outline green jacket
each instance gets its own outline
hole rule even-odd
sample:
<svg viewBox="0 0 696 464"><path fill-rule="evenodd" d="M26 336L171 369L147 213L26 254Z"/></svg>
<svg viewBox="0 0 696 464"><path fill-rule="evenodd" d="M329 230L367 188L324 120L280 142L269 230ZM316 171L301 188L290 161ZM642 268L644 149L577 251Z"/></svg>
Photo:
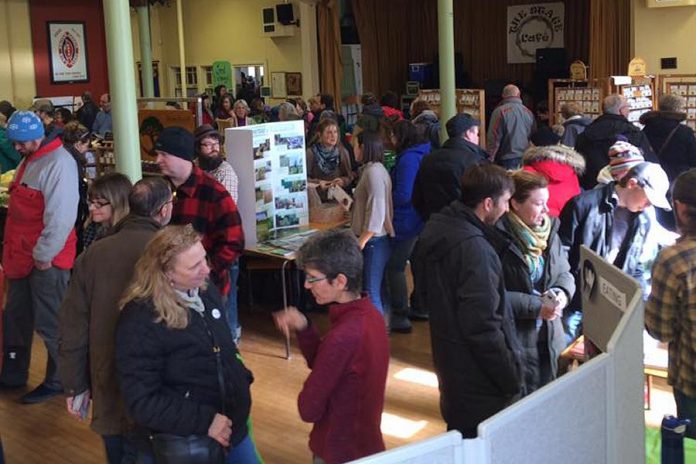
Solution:
<svg viewBox="0 0 696 464"><path fill-rule="evenodd" d="M0 173L3 173L12 170L16 168L21 158L21 156L14 148L12 143L7 136L6 128L0 127Z"/></svg>

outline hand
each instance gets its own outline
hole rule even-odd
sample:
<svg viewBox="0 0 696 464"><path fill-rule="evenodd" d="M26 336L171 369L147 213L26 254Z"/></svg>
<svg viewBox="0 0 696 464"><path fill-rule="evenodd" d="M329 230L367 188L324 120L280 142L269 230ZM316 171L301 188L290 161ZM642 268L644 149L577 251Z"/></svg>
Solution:
<svg viewBox="0 0 696 464"><path fill-rule="evenodd" d="M338 178L331 182L331 185L336 186L343 188L345 185L344 180L340 178Z"/></svg>
<svg viewBox="0 0 696 464"><path fill-rule="evenodd" d="M291 331L300 331L305 329L309 325L307 319L297 308L290 306L284 310L276 312L273 315L276 327L288 337Z"/></svg>
<svg viewBox="0 0 696 464"><path fill-rule="evenodd" d="M322 190L326 190L331 186L331 182L329 181L325 181L321 180L323 181L319 181L319 186Z"/></svg>
<svg viewBox="0 0 696 464"><path fill-rule="evenodd" d="M232 421L227 416L217 413L214 417L208 431L208 436L214 439L224 447L229 447L230 443L229 442L232 431Z"/></svg>
<svg viewBox="0 0 696 464"><path fill-rule="evenodd" d="M548 303L544 301L540 310L539 315L540 318L546 321L550 321L554 320L557 316L556 311L557 305Z"/></svg>
<svg viewBox="0 0 696 464"><path fill-rule="evenodd" d="M51 268L51 262L43 262L35 260L34 261L34 265L38 270L42 271Z"/></svg>
<svg viewBox="0 0 696 464"><path fill-rule="evenodd" d="M81 412L80 409L76 409L72 406L74 406L75 396L70 397L66 398L66 405L68 413L75 418L79 420L82 420ZM91 393L89 389L87 389L84 395L83 402L89 402L91 397Z"/></svg>

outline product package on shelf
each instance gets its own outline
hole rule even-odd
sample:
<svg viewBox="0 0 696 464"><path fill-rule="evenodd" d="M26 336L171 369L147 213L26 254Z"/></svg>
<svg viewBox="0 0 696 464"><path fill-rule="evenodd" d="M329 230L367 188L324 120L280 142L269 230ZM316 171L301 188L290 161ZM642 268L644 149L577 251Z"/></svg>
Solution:
<svg viewBox="0 0 696 464"><path fill-rule="evenodd" d="M480 128L481 133L485 133L486 128L485 91L482 89L455 89L455 100L457 113L466 113L481 121ZM428 89L419 91L418 99L427 101L432 109L436 114L440 115L441 101L440 89ZM485 137L480 137L480 145L485 149ZM442 125L445 125L443 120Z"/></svg>
<svg viewBox="0 0 696 464"><path fill-rule="evenodd" d="M634 124L638 123L641 115L653 109L653 94L651 85L647 84L641 84L639 85L628 85L620 86L620 94L626 98L629 105L629 112L627 119Z"/></svg>

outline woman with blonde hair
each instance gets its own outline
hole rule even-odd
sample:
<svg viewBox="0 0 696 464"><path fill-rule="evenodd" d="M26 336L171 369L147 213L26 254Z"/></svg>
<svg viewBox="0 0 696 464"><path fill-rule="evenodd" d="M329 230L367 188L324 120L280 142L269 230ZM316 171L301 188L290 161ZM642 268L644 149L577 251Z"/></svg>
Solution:
<svg viewBox="0 0 696 464"><path fill-rule="evenodd" d="M88 190L87 199L89 214L83 236L84 250L96 240L104 236L112 226L128 215L129 211L128 197L132 188L132 184L128 177L120 173L108 173L94 181Z"/></svg>
<svg viewBox="0 0 696 464"><path fill-rule="evenodd" d="M231 117L233 121L233 127L242 127L250 125L255 124L254 119L250 115L251 111L249 106L245 99L239 99L234 102L232 114Z"/></svg>
<svg viewBox="0 0 696 464"><path fill-rule="evenodd" d="M124 402L133 419L152 434L156 463L167 456L177 458L179 462L195 463L200 462L254 464L261 462L247 426L251 404L250 385L253 380L252 374L242 363L224 315L224 305L217 289L207 282L210 271L200 236L190 225L165 227L154 236L136 265L134 277L119 303L122 310L116 334L116 360ZM176 445L186 443L182 448L198 447L205 455L196 460ZM220 457L228 450L226 458Z"/></svg>

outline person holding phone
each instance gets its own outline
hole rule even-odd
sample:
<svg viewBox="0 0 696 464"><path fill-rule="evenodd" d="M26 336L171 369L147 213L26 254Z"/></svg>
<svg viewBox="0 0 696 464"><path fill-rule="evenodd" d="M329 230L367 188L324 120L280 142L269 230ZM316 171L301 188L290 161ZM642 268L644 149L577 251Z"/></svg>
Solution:
<svg viewBox="0 0 696 464"><path fill-rule="evenodd" d="M511 198L509 211L499 220L497 227L506 233L510 242L502 257L503 270L507 295L512 308L518 337L523 347L523 359L526 394L530 393L554 379L557 374L557 359L566 344L561 319L562 311L575 291L575 284L568 261L557 233L559 225L558 220L548 215L548 181L541 175L525 171L518 171L511 175L515 185L515 192Z"/></svg>

